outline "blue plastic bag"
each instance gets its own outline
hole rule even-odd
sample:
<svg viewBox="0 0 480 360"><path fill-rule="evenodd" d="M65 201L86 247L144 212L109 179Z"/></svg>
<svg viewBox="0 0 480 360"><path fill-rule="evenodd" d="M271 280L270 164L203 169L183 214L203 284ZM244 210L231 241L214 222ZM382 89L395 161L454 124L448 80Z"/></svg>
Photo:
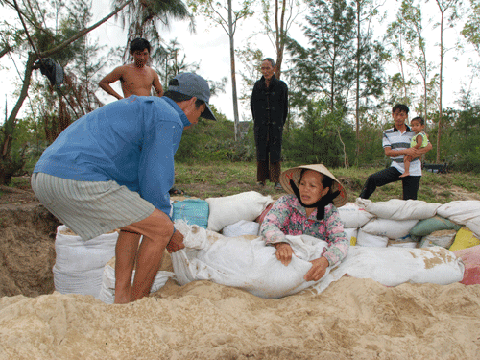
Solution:
<svg viewBox="0 0 480 360"><path fill-rule="evenodd" d="M189 199L182 201L173 203L173 214L172 221L180 220L184 220L187 224L192 225L196 225L205 228L207 228L208 223L209 207L208 203L206 201L198 199Z"/></svg>

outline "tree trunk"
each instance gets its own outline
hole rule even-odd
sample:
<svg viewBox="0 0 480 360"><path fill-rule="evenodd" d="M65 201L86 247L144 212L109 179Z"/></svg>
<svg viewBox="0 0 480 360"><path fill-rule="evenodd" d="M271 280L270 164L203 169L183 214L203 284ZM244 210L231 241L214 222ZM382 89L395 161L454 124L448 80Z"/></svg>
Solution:
<svg viewBox="0 0 480 360"><path fill-rule="evenodd" d="M441 147L441 140L443 121L443 66L444 54L443 47L444 17L444 13L442 10L441 25L441 38L440 47L441 51L440 74L440 88L439 111L438 131L437 136L437 149L436 160L437 164L440 163Z"/></svg>
<svg viewBox="0 0 480 360"><path fill-rule="evenodd" d="M4 135L2 143L0 146L1 151L0 158L0 185L8 185L14 172L18 170L12 162L11 155L11 145L16 124L16 117L24 101L28 94L29 85L30 85L34 62L39 58L46 58L60 51L74 41L98 27L120 11L134 0L128 0L105 17L90 27L79 32L70 38L64 41L54 48L39 54L33 53L29 53L27 62L25 68L25 75L19 97L8 119L3 127ZM20 20L23 22L22 15L19 13ZM25 30L28 34L27 29Z"/></svg>
<svg viewBox="0 0 480 360"><path fill-rule="evenodd" d="M228 0L228 32L230 47L230 58L231 70L232 92L232 97L234 116L234 138L236 142L239 138L239 119L238 106L236 86L235 69L234 46L232 14L231 0Z"/></svg>
<svg viewBox="0 0 480 360"><path fill-rule="evenodd" d="M359 81L360 73L360 51L361 45L360 22L360 1L356 0L357 10L357 43L356 66L356 99L355 108L356 130L356 162L358 165L359 153L359 106L360 84L360 79Z"/></svg>

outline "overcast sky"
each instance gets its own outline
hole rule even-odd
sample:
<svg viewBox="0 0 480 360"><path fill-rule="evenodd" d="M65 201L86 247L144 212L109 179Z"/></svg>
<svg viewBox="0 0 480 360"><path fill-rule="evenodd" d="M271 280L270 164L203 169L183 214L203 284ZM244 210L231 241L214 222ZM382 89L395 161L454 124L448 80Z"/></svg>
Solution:
<svg viewBox="0 0 480 360"><path fill-rule="evenodd" d="M229 48L228 37L222 27L214 27L201 16L196 16L197 31L195 35L188 32L186 22L173 21L170 30L161 29L161 34L167 43L171 39L177 38L185 53L187 62L200 62L200 68L198 73L208 80L220 81L223 77L227 77L226 93L211 98L210 102L226 115L228 119L233 120L233 112L231 94ZM478 55L467 47L467 52L463 54L454 53L453 50L447 53L444 74L445 87L444 106L454 106L462 84L468 84L473 74L467 69L467 62L472 59L478 62ZM12 80L21 78L11 60L7 55L0 60L0 107L2 122L5 115L5 99L8 99L8 107L9 113L16 102L17 97L13 95ZM121 29L120 23L112 18L108 22L92 32L91 36L100 39L100 45L119 46L124 47L127 41L127 33ZM260 26L258 22L251 20L239 24L235 38L235 45L237 49L245 46L247 37L251 35L254 30L258 31ZM431 31L427 37L429 48L429 58L437 63L439 51L435 45L439 38L439 29ZM95 0L92 10L95 20L103 17L110 12L109 0ZM274 49L266 37L256 36L252 42L263 50L265 57L271 57L275 58ZM455 40L458 36L458 30L450 31L446 39L448 46L453 46ZM100 89L96 92L105 104L116 100ZM240 121L243 114L248 119L250 115L247 107L239 103ZM388 73L392 75L397 72L396 65L392 63L388 69ZM242 86L240 75L237 76L237 93L240 94ZM17 58L16 63L23 77L23 65ZM424 14L435 15L436 10L433 6L428 12L424 10ZM241 65L237 58L237 74L241 70ZM390 17L395 16L395 10L389 12ZM105 74L114 68L105 68ZM116 90L121 93L120 85L117 85ZM377 32L381 33L385 30L378 28ZM399 3L391 2L396 7ZM459 58L455 63L454 57ZM300 34L298 29L295 34Z"/></svg>

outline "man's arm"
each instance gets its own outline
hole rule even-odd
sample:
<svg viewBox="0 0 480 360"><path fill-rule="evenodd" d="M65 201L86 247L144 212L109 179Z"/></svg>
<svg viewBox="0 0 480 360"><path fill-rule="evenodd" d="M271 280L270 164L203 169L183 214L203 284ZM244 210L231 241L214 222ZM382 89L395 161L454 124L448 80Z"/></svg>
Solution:
<svg viewBox="0 0 480 360"><path fill-rule="evenodd" d="M158 74L152 69L154 73L154 80L153 85L155 89L156 96L160 97L163 96L164 90L163 92L163 88L159 80Z"/></svg>
<svg viewBox="0 0 480 360"><path fill-rule="evenodd" d="M410 148L402 150L394 150L393 151L391 147L386 147L384 148L386 157L387 156L392 157L403 155L410 155L414 158L416 158L420 156L421 155L426 153L432 149L432 144L429 142L427 146L423 148L420 149Z"/></svg>
<svg viewBox="0 0 480 360"><path fill-rule="evenodd" d="M100 81L99 86L104 90L110 95L113 96L118 99L123 99L123 97L116 92L109 84L118 81L122 78L123 70L122 72L122 67L117 67Z"/></svg>

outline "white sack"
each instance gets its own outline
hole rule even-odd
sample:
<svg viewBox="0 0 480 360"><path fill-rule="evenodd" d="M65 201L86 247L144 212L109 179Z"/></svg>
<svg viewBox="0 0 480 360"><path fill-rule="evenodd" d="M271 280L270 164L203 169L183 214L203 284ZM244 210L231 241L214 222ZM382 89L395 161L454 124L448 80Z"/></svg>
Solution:
<svg viewBox="0 0 480 360"><path fill-rule="evenodd" d="M356 228L344 228L348 242L350 243L348 244L352 244L352 242L355 244L357 240L358 229Z"/></svg>
<svg viewBox="0 0 480 360"><path fill-rule="evenodd" d="M448 219L456 224L463 225L469 228L476 236L480 238L480 201L475 201L456 201L448 203L441 205L437 211L438 215Z"/></svg>
<svg viewBox="0 0 480 360"><path fill-rule="evenodd" d="M113 267L107 264L104 269L102 280L101 291L100 289L99 299L108 304L113 304L115 295L115 271ZM157 291L164 286L168 279L175 276L175 274L171 272L163 271L158 271L156 275L150 292L153 293ZM135 272L134 270L132 273L132 283Z"/></svg>
<svg viewBox="0 0 480 360"><path fill-rule="evenodd" d="M56 262L53 268L55 288L59 293L66 294L72 293L74 294L91 295L98 298L101 289L103 273L105 265L115 254L115 247L118 236L117 231L110 233L101 235L93 239L85 241L78 235L61 234L69 229L65 226L58 226L55 244L56 256Z"/></svg>
<svg viewBox="0 0 480 360"><path fill-rule="evenodd" d="M442 205L438 203L427 203L422 201L412 200L403 200L393 199L387 202L383 202L373 203L369 200L357 198L356 203L359 207L363 208L367 211L380 218L394 220L420 220L430 218L436 215L437 210Z"/></svg>
<svg viewBox="0 0 480 360"><path fill-rule="evenodd" d="M376 235L370 234L364 231L363 231L362 228L358 229L356 245L366 247L387 247L389 239L387 236Z"/></svg>
<svg viewBox="0 0 480 360"><path fill-rule="evenodd" d="M387 219L378 218L370 221L364 226L362 228L363 231L373 235L384 236L388 237L390 239L395 239L402 238L408 235L410 230L418 223L418 220L408 220L398 221Z"/></svg>
<svg viewBox="0 0 480 360"><path fill-rule="evenodd" d="M258 235L260 224L256 222L250 221L242 220L234 224L230 225L223 228L223 235L230 237L235 237L245 235Z"/></svg>
<svg viewBox="0 0 480 360"><path fill-rule="evenodd" d="M205 200L209 205L208 229L215 231L219 231L226 226L234 224L241 220L251 221L255 220L270 203L274 202L271 196L264 196L259 193L254 191L250 191L226 197L214 198L209 198Z"/></svg>
<svg viewBox="0 0 480 360"><path fill-rule="evenodd" d="M350 247L346 259L341 263L337 269L333 270L329 275L333 277L332 281L338 280L342 275L348 275L360 278L370 278L387 286L395 286L405 282L418 283L431 283L444 285L460 281L463 279L465 267L461 259L456 257L454 253L442 248L438 247L426 249L409 249L393 247L385 248L372 248Z"/></svg>
<svg viewBox="0 0 480 360"><path fill-rule="evenodd" d="M210 280L218 283L243 289L259 297L266 298L279 298L294 294L316 283L315 281L306 282L303 277L311 267L309 260L320 257L326 244L325 242L307 235L297 236L287 236L287 240L292 246L295 253L289 266L285 266L276 259L274 246L266 246L261 237L251 240L242 237L230 238L217 236L215 241L199 238L208 234L208 230L204 232L194 226L184 234L185 228L176 225L177 229L184 235L184 243L187 248L171 254L174 270L178 281L182 285L195 280ZM320 282L330 279L325 277L318 281ZM203 246L201 250L196 250L199 246Z"/></svg>
<svg viewBox="0 0 480 360"><path fill-rule="evenodd" d="M337 209L345 228L358 228L362 227L370 221L375 216L364 209L359 207L356 203L348 203L343 206Z"/></svg>
<svg viewBox="0 0 480 360"><path fill-rule="evenodd" d="M453 243L457 232L458 231L451 229L453 230L441 230L435 231L428 235L423 237L419 245L420 248L426 248L434 246L439 246L448 250Z"/></svg>
<svg viewBox="0 0 480 360"><path fill-rule="evenodd" d="M409 248L417 248L419 244L418 242L407 242L401 241L389 240L388 245L388 247L392 247Z"/></svg>
<svg viewBox="0 0 480 360"><path fill-rule="evenodd" d="M204 246L202 250L188 249L172 253L172 261L177 279L182 285L195 280L210 280L214 282L243 289L257 296L265 298L278 298L296 293L312 285L319 294L333 281L337 281L343 274L364 278L370 278L388 286L394 286L404 282L447 284L463 280L464 265L453 253L441 248L430 249L374 248L350 247L346 259L333 269L329 267L324 277L317 282L304 282L303 276L312 266L306 259L318 258L326 245L324 241L308 236L287 236L287 240L292 246L296 255L287 267L275 258L275 248L265 245L261 237L251 240L240 237L236 238L229 238L217 235L210 239L199 239L213 234L192 225L191 229L175 225L185 235L185 244L188 248L190 240L193 247Z"/></svg>

